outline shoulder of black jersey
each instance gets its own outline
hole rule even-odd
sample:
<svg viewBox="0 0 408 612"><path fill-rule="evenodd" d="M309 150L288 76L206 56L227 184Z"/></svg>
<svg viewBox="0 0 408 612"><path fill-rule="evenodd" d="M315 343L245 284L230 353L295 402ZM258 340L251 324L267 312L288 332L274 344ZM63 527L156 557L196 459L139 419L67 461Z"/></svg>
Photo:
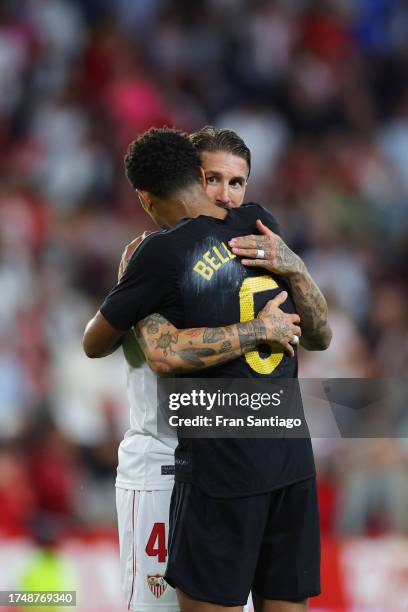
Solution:
<svg viewBox="0 0 408 612"><path fill-rule="evenodd" d="M252 214L262 213L274 218L273 215L270 210L263 206L258 203L252 202L247 202L249 203L244 203L240 208L240 210L245 210Z"/></svg>
<svg viewBox="0 0 408 612"><path fill-rule="evenodd" d="M254 202L243 203L239 210L243 212L241 213L246 216L247 214L249 220L255 220L259 218L263 223L269 227L274 231L279 229L279 225L276 219L270 210L259 204Z"/></svg>
<svg viewBox="0 0 408 612"><path fill-rule="evenodd" d="M263 211L268 211L264 207L257 203L253 202L247 202L242 204L239 208L235 208L231 210L238 211L242 214L247 215L253 215L251 216L258 214Z"/></svg>
<svg viewBox="0 0 408 612"><path fill-rule="evenodd" d="M206 227L208 223L212 219L210 216L200 215L196 217L184 218L179 221L175 227L169 229L160 233L169 241L174 244L179 244L177 241L182 238L186 234L190 234L193 228L203 227L202 226Z"/></svg>
<svg viewBox="0 0 408 612"><path fill-rule="evenodd" d="M159 231L155 231L147 236L140 244L133 253L129 260L129 263L133 261L138 259L141 255L150 252L155 249L158 245L162 244L162 236L164 236L166 232L164 229Z"/></svg>
<svg viewBox="0 0 408 612"><path fill-rule="evenodd" d="M130 258L123 277L123 281L133 274L131 273L143 267L147 267L152 268L163 265L163 260L170 261L173 250L172 246L174 242L169 234L169 230L162 230L153 233L146 237L136 249ZM168 257L164 257L167 252Z"/></svg>
<svg viewBox="0 0 408 612"><path fill-rule="evenodd" d="M133 253L129 261L128 267L132 268L138 261L153 257L158 253L164 253L177 247L179 238L191 229L191 226L195 226L205 222L206 217L200 216L193 218L184 218L174 227L169 229L157 231L146 237Z"/></svg>

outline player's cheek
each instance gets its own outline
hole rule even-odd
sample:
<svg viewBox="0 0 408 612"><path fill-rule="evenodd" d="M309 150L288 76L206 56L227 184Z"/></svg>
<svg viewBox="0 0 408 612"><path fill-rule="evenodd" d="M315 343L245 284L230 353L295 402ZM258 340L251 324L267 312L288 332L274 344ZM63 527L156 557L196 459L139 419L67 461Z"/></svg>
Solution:
<svg viewBox="0 0 408 612"><path fill-rule="evenodd" d="M205 190L208 196L213 203L215 203L217 199L218 191L219 189L217 185L211 184L206 184Z"/></svg>
<svg viewBox="0 0 408 612"><path fill-rule="evenodd" d="M232 207L236 207L236 208L240 207L243 202L244 198L245 192L244 190L236 190L234 191L230 191L229 198L230 196L230 206Z"/></svg>

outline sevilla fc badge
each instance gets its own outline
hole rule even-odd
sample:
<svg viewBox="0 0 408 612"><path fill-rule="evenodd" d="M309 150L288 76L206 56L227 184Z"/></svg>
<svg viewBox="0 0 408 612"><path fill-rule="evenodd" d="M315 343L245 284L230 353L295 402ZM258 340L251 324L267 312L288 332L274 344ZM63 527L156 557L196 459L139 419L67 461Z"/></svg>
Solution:
<svg viewBox="0 0 408 612"><path fill-rule="evenodd" d="M155 575L148 575L147 578L148 585L153 595L158 599L163 595L167 587L167 584L162 575L157 574Z"/></svg>

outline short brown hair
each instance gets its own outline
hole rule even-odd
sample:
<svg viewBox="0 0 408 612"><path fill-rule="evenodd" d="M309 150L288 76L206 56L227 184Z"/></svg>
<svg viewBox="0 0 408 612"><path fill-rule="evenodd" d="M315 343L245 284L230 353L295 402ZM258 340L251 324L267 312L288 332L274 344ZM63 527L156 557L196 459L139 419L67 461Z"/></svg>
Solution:
<svg viewBox="0 0 408 612"><path fill-rule="evenodd" d="M246 161L248 166L248 177L251 169L251 154L250 150L242 139L234 131L226 129L218 129L212 126L205 126L199 130L190 134L190 139L200 156L205 152L213 152L224 151L240 157Z"/></svg>

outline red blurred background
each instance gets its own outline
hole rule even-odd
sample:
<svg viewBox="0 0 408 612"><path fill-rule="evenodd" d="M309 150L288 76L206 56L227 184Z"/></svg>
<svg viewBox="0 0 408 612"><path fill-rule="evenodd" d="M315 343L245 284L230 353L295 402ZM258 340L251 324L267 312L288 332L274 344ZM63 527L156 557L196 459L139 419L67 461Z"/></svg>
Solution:
<svg viewBox="0 0 408 612"><path fill-rule="evenodd" d="M114 283L123 246L149 226L124 178L122 162L127 144L146 128L165 124L192 131L208 123L237 130L253 151L253 167L247 196L270 208L280 222L286 242L301 255L328 299L334 340L328 352L301 354L302 377L406 377L408 357L407 279L408 199L408 9L404 0L46 0L2 1L0 10L0 367L0 589L23 588L35 563L50 569L40 552L53 549L68 583L78 585L82 609L123 609L119 587L114 492L117 446L129 419L121 355L91 364L80 351L83 327ZM312 604L323 609L405 610L408 605L408 443L404 437L396 439L346 440L314 439L319 475L319 490L323 538L323 595Z"/></svg>

